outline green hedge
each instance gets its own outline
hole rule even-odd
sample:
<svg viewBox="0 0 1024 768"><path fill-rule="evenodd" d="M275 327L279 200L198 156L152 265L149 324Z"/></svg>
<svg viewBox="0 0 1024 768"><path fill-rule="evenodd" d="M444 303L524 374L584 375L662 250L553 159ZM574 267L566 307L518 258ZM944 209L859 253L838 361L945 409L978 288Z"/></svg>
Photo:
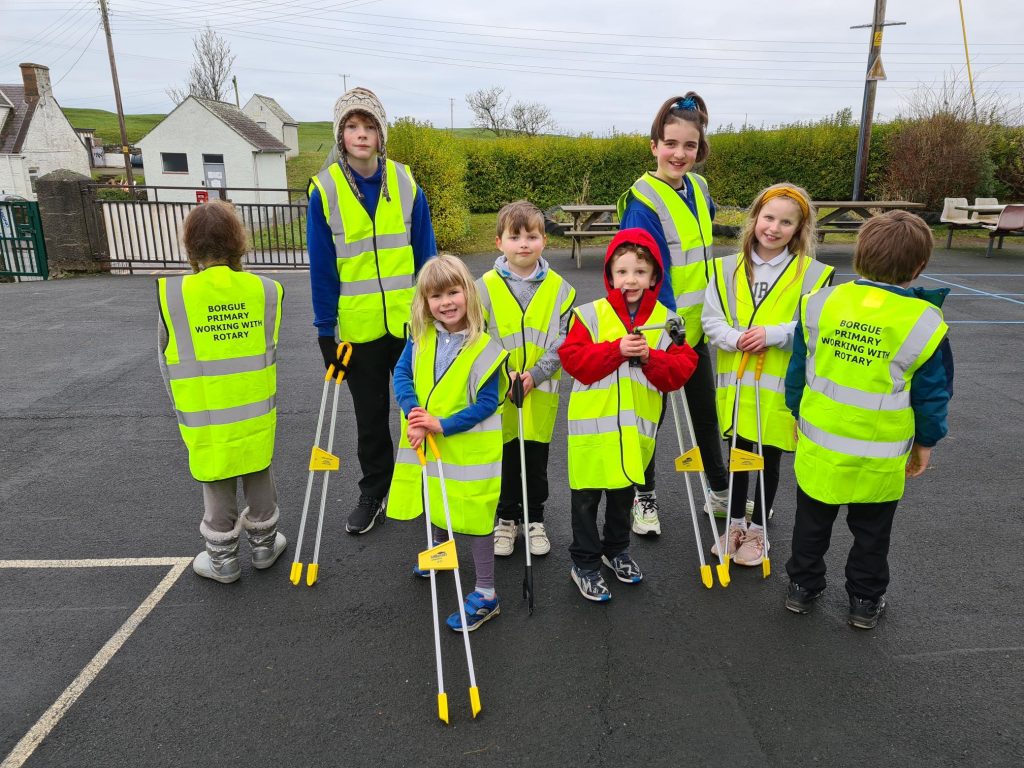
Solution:
<svg viewBox="0 0 1024 768"><path fill-rule="evenodd" d="M644 171L655 168L647 136L619 135L610 138L578 137L505 137L493 140L461 137L403 117L389 131L389 155L411 165L429 200L439 247L453 248L468 229L468 214L494 212L511 200L527 198L543 209L562 204L580 202L611 205ZM713 196L718 205L746 207L763 187L785 180L803 186L817 199L850 199L858 131L847 110L817 123L793 125L764 130L746 128L710 134L711 154L701 170L708 178ZM960 190L957 196L995 195L1002 199L1024 198L1024 128L992 127L991 174L972 183L978 188ZM874 125L865 198L883 198L893 179L887 169L890 155L909 123L893 122Z"/></svg>
<svg viewBox="0 0 1024 768"><path fill-rule="evenodd" d="M468 230L469 223L466 185L467 167L463 143L454 139L446 132L435 129L428 123L419 122L411 118L399 118L389 128L387 150L391 158L410 166L417 182L422 188L430 205L433 226L438 247L443 250L452 250Z"/></svg>

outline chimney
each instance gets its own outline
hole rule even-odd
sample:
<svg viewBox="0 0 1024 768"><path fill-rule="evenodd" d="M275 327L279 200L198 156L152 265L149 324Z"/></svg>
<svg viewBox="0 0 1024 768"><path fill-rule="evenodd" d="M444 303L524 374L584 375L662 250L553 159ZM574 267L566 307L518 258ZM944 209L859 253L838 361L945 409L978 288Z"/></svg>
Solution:
<svg viewBox="0 0 1024 768"><path fill-rule="evenodd" d="M49 68L45 66L32 63L21 63L20 67L22 74L26 102L36 101L51 95L51 88Z"/></svg>

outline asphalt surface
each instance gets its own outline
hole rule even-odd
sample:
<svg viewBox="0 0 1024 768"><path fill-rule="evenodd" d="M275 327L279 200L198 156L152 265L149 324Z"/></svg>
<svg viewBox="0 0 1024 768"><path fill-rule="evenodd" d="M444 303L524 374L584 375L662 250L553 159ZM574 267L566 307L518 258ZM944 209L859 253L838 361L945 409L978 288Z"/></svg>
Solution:
<svg viewBox="0 0 1024 768"><path fill-rule="evenodd" d="M840 521L828 559L831 585L810 616L797 617L782 608L795 488L787 458L771 528L773 575L733 566L731 587L707 590L699 583L696 547L680 476L671 472L675 436L664 429L657 455L664 535L634 542L632 551L647 577L638 587L610 581L614 599L603 606L584 601L569 578L564 402L551 453L548 523L554 550L534 562L537 611L530 617L521 598L522 544L496 567L502 614L470 636L484 712L471 720L462 640L442 627L451 726L438 722L428 586L409 572L424 535L421 521L388 523L359 538L344 534L344 522L358 494L352 405L343 392L337 446L343 468L331 480L318 585L290 585L291 547L272 570L256 573L246 561L238 583L220 586L184 571L66 711L43 715L169 572L169 565L84 568L0 567L0 760L30 766L581 766L774 765L1018 766L1024 763L1024 604L1016 555L1024 513L1019 453L1022 407L1019 337L1024 319L1024 254L1016 243L986 260L981 241L973 250L938 250L921 284L954 288L946 306L958 368L948 438L937 447L927 476L910 484L894 525L888 613L874 633L848 627L842 572L851 537ZM156 365L156 300L152 277L101 277L0 285L0 561L194 556L200 549L201 492L187 472L186 458ZM279 358L279 422L275 466L285 535L295 542L323 373L312 325L306 274L283 273L286 295ZM589 249L581 271L562 252L548 255L586 302L600 294L599 255ZM820 256L850 280L851 246L825 245ZM53 726L39 744L16 745L42 719ZM456 608L452 579L439 580L444 614ZM490 256L467 259L476 275L490 267Z"/></svg>

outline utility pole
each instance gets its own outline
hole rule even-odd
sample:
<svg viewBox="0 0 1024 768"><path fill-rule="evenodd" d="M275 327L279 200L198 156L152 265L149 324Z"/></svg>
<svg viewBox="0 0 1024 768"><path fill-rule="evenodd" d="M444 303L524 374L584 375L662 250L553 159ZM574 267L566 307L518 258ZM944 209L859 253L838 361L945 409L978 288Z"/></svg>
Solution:
<svg viewBox="0 0 1024 768"><path fill-rule="evenodd" d="M342 91L347 93L348 89L347 84L347 78L351 75L347 74L340 74L340 75L343 79L343 87L344 91Z"/></svg>
<svg viewBox="0 0 1024 768"><path fill-rule="evenodd" d="M886 0L875 0L873 24L852 26L851 29L871 27L871 35L859 132L852 199L861 201L866 180L877 81L886 79L880 55L883 35L883 27L893 25L905 25L905 22L885 22Z"/></svg>
<svg viewBox="0 0 1024 768"><path fill-rule="evenodd" d="M240 108L239 90L238 89L237 76L232 75L232 83L233 83L236 100L236 107Z"/></svg>
<svg viewBox="0 0 1024 768"><path fill-rule="evenodd" d="M454 98L449 97L450 105L450 130L454 133Z"/></svg>
<svg viewBox="0 0 1024 768"><path fill-rule="evenodd" d="M110 28L106 0L99 0L102 21L105 33L111 72L120 131L121 146L129 188L134 188L134 181L124 116Z"/></svg>

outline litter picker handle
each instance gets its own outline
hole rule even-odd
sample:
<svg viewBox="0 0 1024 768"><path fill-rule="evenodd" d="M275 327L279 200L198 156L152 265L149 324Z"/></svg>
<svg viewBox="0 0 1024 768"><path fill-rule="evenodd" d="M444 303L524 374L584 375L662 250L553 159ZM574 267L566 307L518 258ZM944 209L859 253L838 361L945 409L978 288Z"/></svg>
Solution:
<svg viewBox="0 0 1024 768"><path fill-rule="evenodd" d="M739 365L737 372L737 381L742 378L745 372L747 366L749 362L750 354L749 352L743 352Z"/></svg>
<svg viewBox="0 0 1024 768"><path fill-rule="evenodd" d="M421 442L421 445L415 449L421 466L426 466L427 462L425 451Z"/></svg>
<svg viewBox="0 0 1024 768"><path fill-rule="evenodd" d="M336 379L336 383L340 385L344 377L347 372L353 349L351 343L346 341L339 344L336 352L339 363L338 372ZM327 378L331 378L331 373L332 367Z"/></svg>
<svg viewBox="0 0 1024 768"><path fill-rule="evenodd" d="M441 454L432 433L427 433L426 437L426 441L434 455L436 459L441 460Z"/></svg>
<svg viewBox="0 0 1024 768"><path fill-rule="evenodd" d="M765 359L765 352L763 351L758 354L755 369L755 381L759 381L763 370Z"/></svg>

